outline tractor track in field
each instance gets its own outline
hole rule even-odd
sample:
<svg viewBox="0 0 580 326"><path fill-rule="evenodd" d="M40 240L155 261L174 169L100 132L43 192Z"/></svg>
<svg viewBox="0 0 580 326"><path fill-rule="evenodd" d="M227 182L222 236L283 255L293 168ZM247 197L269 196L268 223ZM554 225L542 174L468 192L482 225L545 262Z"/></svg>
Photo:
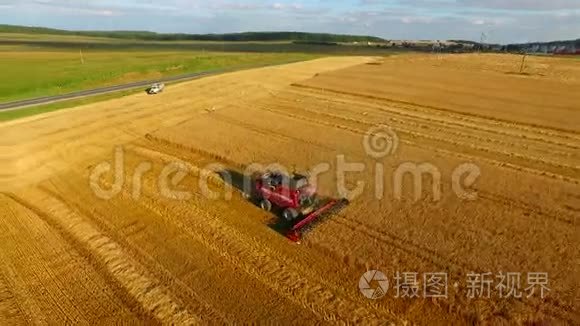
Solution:
<svg viewBox="0 0 580 326"><path fill-rule="evenodd" d="M146 190L136 204L149 212L153 212L155 216L148 216L148 219L153 219L160 218L164 225L176 225L177 229L187 233L188 237L196 241L205 248L210 249L214 256L222 258L228 252L227 248L223 248L216 246L217 241L209 242L208 238L221 239L231 237L231 234L223 232L218 235L214 233L201 235L199 231L208 227L203 221L199 221L197 227L192 228L174 219L184 217L193 213L191 212L183 212L183 208L179 211L175 210L171 204L166 202L162 202L155 198L155 195L150 196L151 189L144 189ZM154 162L161 160L165 162L173 162L180 161L180 159L164 152L158 152L154 149L135 147L128 150L140 156L146 155ZM179 281L179 276L173 274L159 265L159 269L164 281L175 283L179 283L179 289L189 289L190 294L203 302L195 293L194 289L190 289L187 285ZM231 268L241 273L245 273L249 270L247 266L241 266L241 257L236 260L228 259ZM120 203L136 200L132 198L132 195L124 190L121 194ZM154 260L151 260L146 253L140 252L136 257L144 256L148 266L153 266L157 265ZM215 321L219 320L232 322L230 316L221 315L218 319L212 319ZM258 278L262 284L270 286L264 278ZM129 248L139 248L138 244L128 245ZM200 218L202 211L198 211L195 215ZM96 216L92 212L89 216ZM208 314L200 314L203 316L208 316ZM123 211L120 205L119 211ZM110 223L103 220L103 223ZM244 242L249 241L244 238ZM188 298L190 303L192 298ZM240 253L238 251L236 258ZM250 242L255 242L255 239ZM253 277L252 273L249 274Z"/></svg>
<svg viewBox="0 0 580 326"><path fill-rule="evenodd" d="M20 324L24 325L26 320L30 321L34 319L28 311L32 309L24 309L21 304L16 292L14 290L15 286L14 285L15 280L14 274L5 271L6 267L3 263L8 260L4 258L2 252L0 252L1 263L0 264L0 315L7 317L7 322L20 325Z"/></svg>
<svg viewBox="0 0 580 326"><path fill-rule="evenodd" d="M39 244L26 237L38 231L48 231L52 230L53 225L40 222L46 214L40 216L35 213L35 207L19 199L15 194L5 194L12 205L27 212L26 219L19 219L17 228L27 226L30 233L21 233L22 239L13 240L26 243L21 248L23 254L27 255L26 263L36 267L32 273L22 273L22 264L14 264L14 257L5 256L6 265L4 270L13 282L12 287L18 294L18 299L25 307L27 320L39 323L47 323L48 316L42 312L48 307L54 306L59 309L61 316L56 318L62 322L86 322L98 319L98 315L106 314L106 310L111 309L110 313L115 312L122 318L128 317L124 310L128 309L133 310L134 315L155 324L155 320L130 297L126 293L109 274L102 274L97 263L89 258L89 268L85 265L88 258L77 255L78 249L67 245L68 239L62 237L57 233L42 232L45 236ZM78 301L75 305L74 295L70 291L65 291L70 282L75 280L74 275L81 273L84 279L77 284L92 298L101 302L102 307L87 311L86 302ZM55 249L64 250L56 259L51 259L47 262L43 262L43 256ZM49 273L49 278L41 281L45 288L26 290L30 282L37 282ZM70 272L61 274L54 272L54 267L63 264L71 267ZM101 279L109 284L104 288L95 288L95 279ZM35 301L36 296L45 296L47 291L51 295L43 301Z"/></svg>
<svg viewBox="0 0 580 326"><path fill-rule="evenodd" d="M568 225L575 226L577 225L578 215L571 212L560 211L552 209L548 209L534 204L498 194L483 191L479 191L478 196L485 200L488 200L499 204L505 207L516 207L524 211L531 212L536 215L546 217L551 219Z"/></svg>
<svg viewBox="0 0 580 326"><path fill-rule="evenodd" d="M353 311L347 309L348 301L325 289L323 280L312 275L307 279L318 278L318 285L313 286L300 275L306 272L303 268L299 272L290 267L296 264L292 262L279 263L284 256L265 246L258 245L260 241L249 239L235 229L226 225L216 216L202 210L195 210L195 215L202 220L190 220L191 225L182 223L177 219L171 220L190 236L198 241L234 266L240 267L247 273L289 300L309 309L324 320L350 320L354 322L364 320L364 318L373 316L375 312L366 311L363 315L352 315ZM191 214L191 206L186 210L180 205L161 202L153 197L149 197L140 203L161 218L167 219L167 215L158 208L163 207L169 208L171 212L182 216ZM324 304L314 304L311 300L320 301L321 299L325 300ZM387 313L382 318L391 319L395 317ZM329 311L319 308L319 306L326 306ZM335 305L340 305L344 308L331 308ZM212 232L203 232L210 229ZM278 257L273 259L267 257Z"/></svg>
<svg viewBox="0 0 580 326"><path fill-rule="evenodd" d="M243 167L243 164L234 162L224 157L220 157L214 154L209 153L200 149L195 149L183 146L164 140L149 137L149 140L156 143L156 147L161 144L169 146L180 151L185 151L211 159L217 159L222 162L241 168ZM141 155L146 155L153 160L157 160L161 159L165 162L175 162L184 159L186 155L172 156L175 154L169 154L165 152L158 152L157 150L153 150L149 148L138 147L134 149L130 149ZM147 208L153 210L157 207L167 207L167 205L162 203L153 203L150 205L146 205ZM224 231L224 234L231 234L232 231L237 237L243 236L240 233L235 231L235 228L228 231ZM251 243L257 243L258 239L244 240L240 238L238 242ZM268 256L275 257L282 257L284 256L277 252L273 252ZM291 266L295 265L295 262L286 261L284 265ZM320 279L316 283L322 284L328 281ZM325 316L325 319L336 320L334 317ZM176 205L174 209L181 209L180 205ZM332 288L336 285L328 286L326 288ZM388 310L384 313L391 314ZM437 265L441 267L445 265ZM313 277L312 274L309 278ZM152 197L150 200L154 200ZM159 211L158 214L162 214ZM281 272L280 274L285 274Z"/></svg>
<svg viewBox="0 0 580 326"><path fill-rule="evenodd" d="M371 226L361 222L345 219L338 218L330 221L330 223L338 224L356 233L363 232L372 239L376 240L403 252L414 256L425 261L430 262L434 266L443 270L448 270L451 266L453 272L460 273L467 271L475 271L480 270L472 265L467 265L457 261L450 260L444 256L438 255L435 251L422 247L398 237L374 230ZM562 217L563 212L553 212L536 205L500 195L483 191L478 191L479 196L483 199L493 202L503 207L517 207L523 210L542 217L547 217L556 221L561 222L567 225L575 225L575 216ZM233 162L227 158L208 153L200 149L196 149L188 148L192 152L204 155L233 165L242 168L243 164ZM570 309L562 302L554 302L552 307L556 312L551 313L552 317L563 318L569 321L574 320L567 317L564 318L565 309ZM232 124L239 125L253 131L257 127L249 126L241 121L232 119L226 120ZM176 144L170 144L175 148L185 148ZM541 308L537 305L532 305L533 308ZM167 143L171 142L164 140L160 142Z"/></svg>
<svg viewBox="0 0 580 326"><path fill-rule="evenodd" d="M416 129L409 129L400 126L405 125L415 125L420 130L429 130L449 134L458 137L472 139L476 141L482 141L488 143L505 145L510 147L521 146L515 143L510 143L497 139L493 139L466 134L459 131L451 131L441 128L434 128L425 124L415 123L404 120L392 119L389 120L398 123L394 128L398 131L418 137L435 140L439 142L445 142L445 138L436 137L414 131ZM261 106L263 110L293 117L299 119L309 116L316 115L337 120L349 121L350 123L369 126L375 126L376 123L360 119L356 119L339 115L303 108L292 108L293 111L303 111L306 113L302 116L289 113L286 107L277 105L277 109L272 109L271 106L267 107ZM560 163L547 161L539 158L526 156L527 159L560 167L575 169L580 169L580 167L565 165ZM569 156L573 154L567 152L561 152L543 149L538 149L543 153L564 156ZM482 151L492 152L491 148L483 147L474 147L471 144L471 147ZM465 147L470 147L465 143L446 141L454 145L461 145ZM507 154L505 153L496 151L497 154Z"/></svg>
<svg viewBox="0 0 580 326"><path fill-rule="evenodd" d="M114 226L99 214L86 209L81 205L72 202L64 198L59 194L51 190L44 186L39 186L40 190L59 200L71 210L76 211L88 218L105 234L131 254L142 266L147 266L147 272L151 273L167 287L178 288L183 292L173 293L183 302L189 302L187 309L193 312L198 316L203 316L204 321L233 322L220 312L215 310L207 303L195 293L195 291L182 282L179 278L164 267L148 253L126 239L131 238L126 233L123 238L115 232ZM122 194L126 200L132 200L124 191ZM192 306L192 302L198 303L198 307ZM135 234L139 233L143 230L134 230Z"/></svg>
<svg viewBox="0 0 580 326"><path fill-rule="evenodd" d="M484 161L502 168L509 168L518 171L523 171L537 175L563 181L569 182L575 184L580 184L580 179L577 179L547 171L530 168L515 164L508 163L473 155L461 153L457 151L452 151L425 145L418 142L414 142L406 140L399 141L404 144L426 149L433 150L438 153L458 157L463 159ZM363 130L357 129L338 124L329 123L319 120L310 119L310 121L315 121L319 124L330 126L339 129L350 131L363 136L367 133ZM295 116L295 120L301 120L300 116Z"/></svg>
<svg viewBox="0 0 580 326"><path fill-rule="evenodd" d="M165 150L168 150L172 153L166 155L178 155L178 161L184 161L190 159L192 157L183 155L183 151L203 158L202 164L222 164L229 168L237 169L239 173L246 171L250 167L248 164L233 160L225 156L214 153L200 148L196 148L191 146L178 143L150 134L148 134L145 138L157 148L161 147ZM214 176L219 174L215 171L206 171L202 168L201 170L192 165L194 174L199 175L200 171L204 171L206 177L209 176L210 180L218 180L219 185L222 185L223 181L221 178L217 179ZM149 148L139 146L140 148L138 152L144 150L147 152L153 151ZM348 187L353 185L347 181ZM198 160L200 158L194 158Z"/></svg>
<svg viewBox="0 0 580 326"><path fill-rule="evenodd" d="M330 222L346 229L355 234L359 234L364 233L368 238L373 240L395 250L412 256L437 268L438 271L444 271L452 275L464 275L471 272L486 272L483 268L451 258L446 257L427 247L422 246L383 230L377 229L377 226L366 223L345 218L337 218L330 221ZM531 304L522 299L518 299L520 303L527 305L531 308L541 310L555 318L571 323L575 320L574 317L579 317L580 313L574 312L572 305L556 299L550 302L548 308L543 304ZM456 293L467 292L467 288L464 284L460 284L457 288L453 289ZM471 313L465 313L466 318L471 317Z"/></svg>
<svg viewBox="0 0 580 326"><path fill-rule="evenodd" d="M324 102L328 108L325 110L330 110L330 105L332 102L332 111L346 112L350 114L356 114L357 118L361 116L360 109L371 110L382 114L393 115L405 119L416 120L423 124L428 123L428 126L433 124L448 127L450 126L462 128L467 128L471 131L478 131L492 135L499 135L527 141L535 141L539 142L538 147L542 145L553 145L563 147L569 149L580 149L580 145L576 143L567 143L554 141L549 139L535 136L533 135L547 134L540 129L527 129L522 131L528 132L528 134L510 132L510 130L517 129L504 126L497 128L493 126L493 121L481 119L473 120L457 115L450 115L434 114L439 112L425 111L410 107L403 108L390 105L386 106L367 102L362 103L355 100L347 100L343 98L334 98L331 100L326 100L315 93L310 92L298 93L288 91L287 93L298 95L318 102L310 105L315 107L314 111L319 112L324 109ZM278 106L287 105L292 106L296 104L289 99L278 96L277 99ZM563 139L573 139L562 135L550 135L550 137L557 137ZM565 154L569 155L574 153L552 152L556 154ZM551 149L545 149L538 148L550 154ZM442 117L439 119L432 118L438 116ZM416 112L415 115L408 112ZM356 108L352 107L356 104Z"/></svg>
<svg viewBox="0 0 580 326"><path fill-rule="evenodd" d="M217 113L213 113L209 116L213 119L217 120L233 125L240 126L264 137L277 137L275 138L290 140L298 142L317 147L326 151L332 152L336 151L336 149L316 142L303 139L285 134L275 131L270 128L262 127L259 128L254 125Z"/></svg>
<svg viewBox="0 0 580 326"><path fill-rule="evenodd" d="M478 193L482 199L494 202L504 207L517 207L525 211L530 211L537 215L549 218L562 223L570 225L576 225L577 216L565 211L560 211L548 210L537 205L501 195L479 190ZM298 120L303 120L306 116L298 116L282 111L255 105L255 108L266 111L279 114L286 117L294 118ZM253 126L247 126L248 124L238 120L230 119L232 124L241 125L245 128L258 129ZM340 129L344 129L361 134L363 134L363 130L352 129L347 127L333 125ZM345 118L333 115L324 115L331 118L336 118L345 120ZM429 149L433 149L417 143L410 143L416 146ZM355 122L359 124L364 123L353 119L348 121ZM223 162L227 162L229 159L221 158L219 159ZM294 108L294 111L304 110L302 108ZM322 120L311 120L319 124ZM536 173L539 175L543 175L543 171ZM310 116L316 113L309 111ZM374 124L366 123L369 127ZM480 158L473 157L473 161ZM266 128L263 130L268 130L268 134L271 131ZM451 184L444 184L447 186L451 187Z"/></svg>
<svg viewBox="0 0 580 326"><path fill-rule="evenodd" d="M358 221L350 220L346 218L341 218L331 220L331 223L337 224L341 227L349 230L355 234L363 233L371 239L403 253L408 254L414 257L427 262L441 271L446 271L461 272L468 270L477 271L478 269L464 263L458 261L454 261L430 249L416 245L410 241L401 238L387 232L377 230L376 226Z"/></svg>
<svg viewBox="0 0 580 326"><path fill-rule="evenodd" d="M520 171L524 171L530 173L540 176L548 177L554 179L561 180L575 184L580 185L580 179L575 178L547 171L491 159L484 157L461 153L458 151L452 151L424 145L419 142L400 139L400 142L404 144L422 148L435 150L437 152L477 161L485 160L485 161L500 167L509 168ZM323 120L314 119L310 116L308 121L316 122L317 124L331 126L335 128L350 131L360 135L364 135L368 132L361 129L349 127L344 125L330 122ZM523 155L516 155L506 152L495 152L495 153L515 157L534 162L551 165L557 168L565 168L577 170L577 167L569 166L551 162L547 162L541 159L537 160ZM405 134L425 139L457 145L462 145L462 143L456 142L451 142L444 138L431 136L397 128L395 128L397 132L405 133ZM298 120L303 120L304 116L273 110L262 106L261 110L272 112ZM337 120L350 122L354 122L360 125L361 121L333 115L318 113L320 115ZM483 151L489 151L488 149L473 145L469 145L463 144L470 148ZM374 124L361 122L368 126L374 126Z"/></svg>
<svg viewBox="0 0 580 326"><path fill-rule="evenodd" d="M559 135L554 132L565 134L569 134L572 136L566 136L576 140L580 140L580 131L571 130L569 129L549 127L535 124L528 124L519 122L517 123L510 121L484 115L472 114L474 113L459 112L454 110L433 106L429 106L411 102L397 100L379 96L375 96L344 91L321 87L299 84L295 83L295 84L290 85L297 88L310 89L330 93L350 96L367 99L368 100L375 100L383 102L405 105L454 114L462 115L474 118L477 118L489 120L508 126L512 126L516 128L524 128L524 130L528 130L532 128L543 130L548 135Z"/></svg>
<svg viewBox="0 0 580 326"><path fill-rule="evenodd" d="M151 312L141 305L137 299L127 291L127 287L121 281L111 274L105 271L108 269L106 260L102 260L95 257L92 251L86 247L86 243L84 241L80 241L58 222L49 215L41 210L36 206L31 204L17 196L12 194L4 194L12 200L22 206L31 211L39 217L56 231L78 251L79 251L84 258L88 260L91 265L106 279L109 280L109 284L113 287L116 293L131 310L137 312L141 318L150 322L155 322L156 319Z"/></svg>
<svg viewBox="0 0 580 326"><path fill-rule="evenodd" d="M344 97L339 97L328 100L316 93L310 92L299 93L288 91L287 94L296 94L296 96L309 97L317 100L348 107L360 107L407 118L417 119L436 123L454 125L460 127L467 127L474 130L479 130L527 140L532 140L573 149L580 148L577 144L580 138L565 132L561 132L557 133L543 129L539 127L527 127L518 123L507 124L484 118L473 118L468 115L452 114L426 109L422 110L420 106L401 106L381 103L367 102L360 102L358 98L348 99ZM539 137L536 135L558 138L564 140L571 140L575 143L556 142L546 138ZM292 103L290 99L279 98L287 103ZM522 133L514 133L509 131L519 129ZM440 119L436 119L432 117L440 117ZM483 126L489 126L484 129ZM415 112L415 114L408 113ZM322 105L317 108L323 107Z"/></svg>
<svg viewBox="0 0 580 326"><path fill-rule="evenodd" d="M259 251L263 252L266 256L282 258L283 266L292 266L296 265L296 261L285 260L283 254L268 246L261 246ZM260 239L251 239L249 240L243 239L247 236L233 228L224 231L224 234L233 235L238 241L235 242L252 243L260 243ZM152 159L157 159L162 156L165 161L177 161L181 159L181 156L179 157L174 156L165 152L160 152L148 149L147 151ZM320 275L315 274L308 275L308 279L316 279L316 284L325 285L326 288L336 288L336 284L328 284L329 280L321 277ZM215 156L201 150L193 150L180 147L179 149L215 159ZM220 179L216 179L214 184L225 183ZM309 269L303 268L299 270L302 273L306 273ZM392 318L391 312L383 309L384 312ZM228 162L232 165L232 161L226 159L222 159L222 162ZM234 166L242 167L243 165L239 163L233 163ZM152 205L151 207L157 207L164 206L164 204L160 204L156 205ZM175 205L174 210L183 209L179 206ZM239 200L245 201L240 195L238 199ZM225 227L231 227L234 225L228 225L224 224ZM224 210L221 214L226 214ZM398 319L399 323L403 320ZM173 146L174 149L179 147ZM284 273L275 273L278 274L286 274ZM137 151L142 154L144 152ZM329 320L337 320L332 318Z"/></svg>
<svg viewBox="0 0 580 326"><path fill-rule="evenodd" d="M498 144L508 146L521 146L513 143L509 143L502 140L480 137L463 133L460 131L451 131L440 128L435 128L423 124L419 124L403 120L391 118L390 121L397 123L395 129L400 132L417 137L442 142L446 142L455 145L459 145L481 151L494 153L521 158L554 166L559 168L578 169L578 167L545 160L544 158L520 155L506 152L493 151L490 147L485 147L470 145L464 142L454 142L438 137L431 136L423 133L418 133L411 129L400 127L403 125L414 125L421 130L430 130L463 138L472 139L477 142L484 142L490 144ZM370 127L377 124L359 119L352 119L343 117L336 115L300 108L293 111L304 111L308 112L309 116L316 115L341 119L360 124L364 124ZM550 154L562 156L570 156L572 153L564 152L558 152L540 149L534 149L546 154ZM289 113L263 108L264 110L272 112L277 112L283 115L289 115ZM297 115L292 115L296 117Z"/></svg>
<svg viewBox="0 0 580 326"><path fill-rule="evenodd" d="M199 155L214 159L227 164L234 167L243 169L245 168L244 164L237 162L233 161L222 155L217 154L206 151L202 149L196 148L189 146L173 142L169 140L151 134L147 134L145 138L149 141L165 146L171 147L179 150L183 150Z"/></svg>

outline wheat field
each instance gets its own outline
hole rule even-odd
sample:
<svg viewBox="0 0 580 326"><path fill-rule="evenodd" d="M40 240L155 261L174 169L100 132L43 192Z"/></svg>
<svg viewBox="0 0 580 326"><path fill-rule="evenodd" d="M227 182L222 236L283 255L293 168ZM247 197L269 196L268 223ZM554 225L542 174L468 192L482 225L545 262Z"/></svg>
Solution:
<svg viewBox="0 0 580 326"><path fill-rule="evenodd" d="M530 57L521 72L519 55L404 55L388 57L335 57L226 74L171 86L159 97L139 94L0 124L2 152L0 184L0 324L129 323L198 324L268 322L275 324L333 322L381 324L473 324L580 323L580 128L579 61L562 58ZM351 189L364 182L363 190L351 199L351 205L312 230L297 246L271 227L277 218L245 200L235 187L228 198L228 184L214 167L219 166L237 176L250 164L278 164L304 172L324 162L330 167L317 183L321 194L339 196L336 173L338 156L364 165L365 170L348 174L345 183ZM469 273L521 273L523 293L528 283L524 276L535 272L550 275L547 295L500 298L495 287L491 296L469 297ZM425 273L439 272L448 275L448 292L446 298L396 297L394 276L402 272ZM428 163L440 173L440 195L431 191L437 180L424 176L425 187L416 201L413 178L403 177L400 193L392 181L398 167L406 163ZM398 148L382 158L369 156L363 142L370 129L386 125L397 136ZM367 270L380 270L390 278L390 289L381 300L369 300L359 292L359 279ZM480 174L468 189L475 197L467 200L456 194L453 174L462 163L477 167ZM178 200L160 191L160 181L169 164L188 165L186 176L169 179L174 189L186 195ZM98 197L90 180L99 166L112 168L95 180L102 189L118 188L110 198ZM200 178L207 181L216 198L209 198ZM378 179L385 181L378 200L376 186ZM384 173L377 179L377 165Z"/></svg>

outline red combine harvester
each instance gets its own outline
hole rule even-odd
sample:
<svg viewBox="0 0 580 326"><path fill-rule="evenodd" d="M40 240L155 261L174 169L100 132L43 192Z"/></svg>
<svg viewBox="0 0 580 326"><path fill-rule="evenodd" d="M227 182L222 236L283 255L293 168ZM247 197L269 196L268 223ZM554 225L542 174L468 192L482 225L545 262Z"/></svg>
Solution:
<svg viewBox="0 0 580 326"><path fill-rule="evenodd" d="M255 176L253 182L252 192L247 195L248 199L255 201L262 209L269 212L273 210L277 210L287 225L285 229L286 236L292 241L298 243L304 234L310 230L314 225L320 223L328 217L336 213L349 204L348 199L321 199L317 194L317 189L310 184L306 176L297 174L287 175L283 173L275 171L268 171L268 172Z"/></svg>

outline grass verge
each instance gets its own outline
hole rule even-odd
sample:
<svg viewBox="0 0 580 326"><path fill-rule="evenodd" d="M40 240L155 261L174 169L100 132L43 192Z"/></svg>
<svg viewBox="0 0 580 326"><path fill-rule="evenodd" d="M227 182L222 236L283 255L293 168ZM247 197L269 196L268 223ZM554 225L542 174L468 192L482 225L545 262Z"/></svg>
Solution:
<svg viewBox="0 0 580 326"><path fill-rule="evenodd" d="M82 105L94 103L116 98L132 95L144 91L142 90L129 90L112 93L92 96L84 98L74 99L56 103L47 104L25 108L5 111L0 111L0 122L14 120L31 116L55 111L77 107Z"/></svg>
<svg viewBox="0 0 580 326"><path fill-rule="evenodd" d="M87 104L99 102L111 99L118 98L143 92L145 89L134 89L98 95L94 95L86 97L61 101L53 103L33 106L25 108L2 111L0 111L0 122L10 121L31 116L75 107ZM297 57L295 56L287 57L288 60L271 62L256 64L251 63L234 67L222 67L223 69L227 69L232 71L262 67L267 65L282 64L289 63L317 58L320 56L306 55L303 57ZM169 85L171 84L180 83L181 81L176 82L165 83Z"/></svg>

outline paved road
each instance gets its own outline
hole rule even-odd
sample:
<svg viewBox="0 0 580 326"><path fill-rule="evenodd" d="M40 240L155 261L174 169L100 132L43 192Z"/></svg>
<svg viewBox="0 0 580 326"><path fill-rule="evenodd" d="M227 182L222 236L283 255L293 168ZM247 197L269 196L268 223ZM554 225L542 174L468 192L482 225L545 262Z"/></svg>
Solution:
<svg viewBox="0 0 580 326"><path fill-rule="evenodd" d="M97 95L139 88L145 88L156 82L174 82L192 80L206 76L213 75L233 70L231 69L224 69L222 70L218 70L194 73L165 78L157 80L153 80L136 82L120 85L99 88L60 95L36 98L5 103L0 103L0 111L15 110L37 105L53 103L73 99Z"/></svg>

